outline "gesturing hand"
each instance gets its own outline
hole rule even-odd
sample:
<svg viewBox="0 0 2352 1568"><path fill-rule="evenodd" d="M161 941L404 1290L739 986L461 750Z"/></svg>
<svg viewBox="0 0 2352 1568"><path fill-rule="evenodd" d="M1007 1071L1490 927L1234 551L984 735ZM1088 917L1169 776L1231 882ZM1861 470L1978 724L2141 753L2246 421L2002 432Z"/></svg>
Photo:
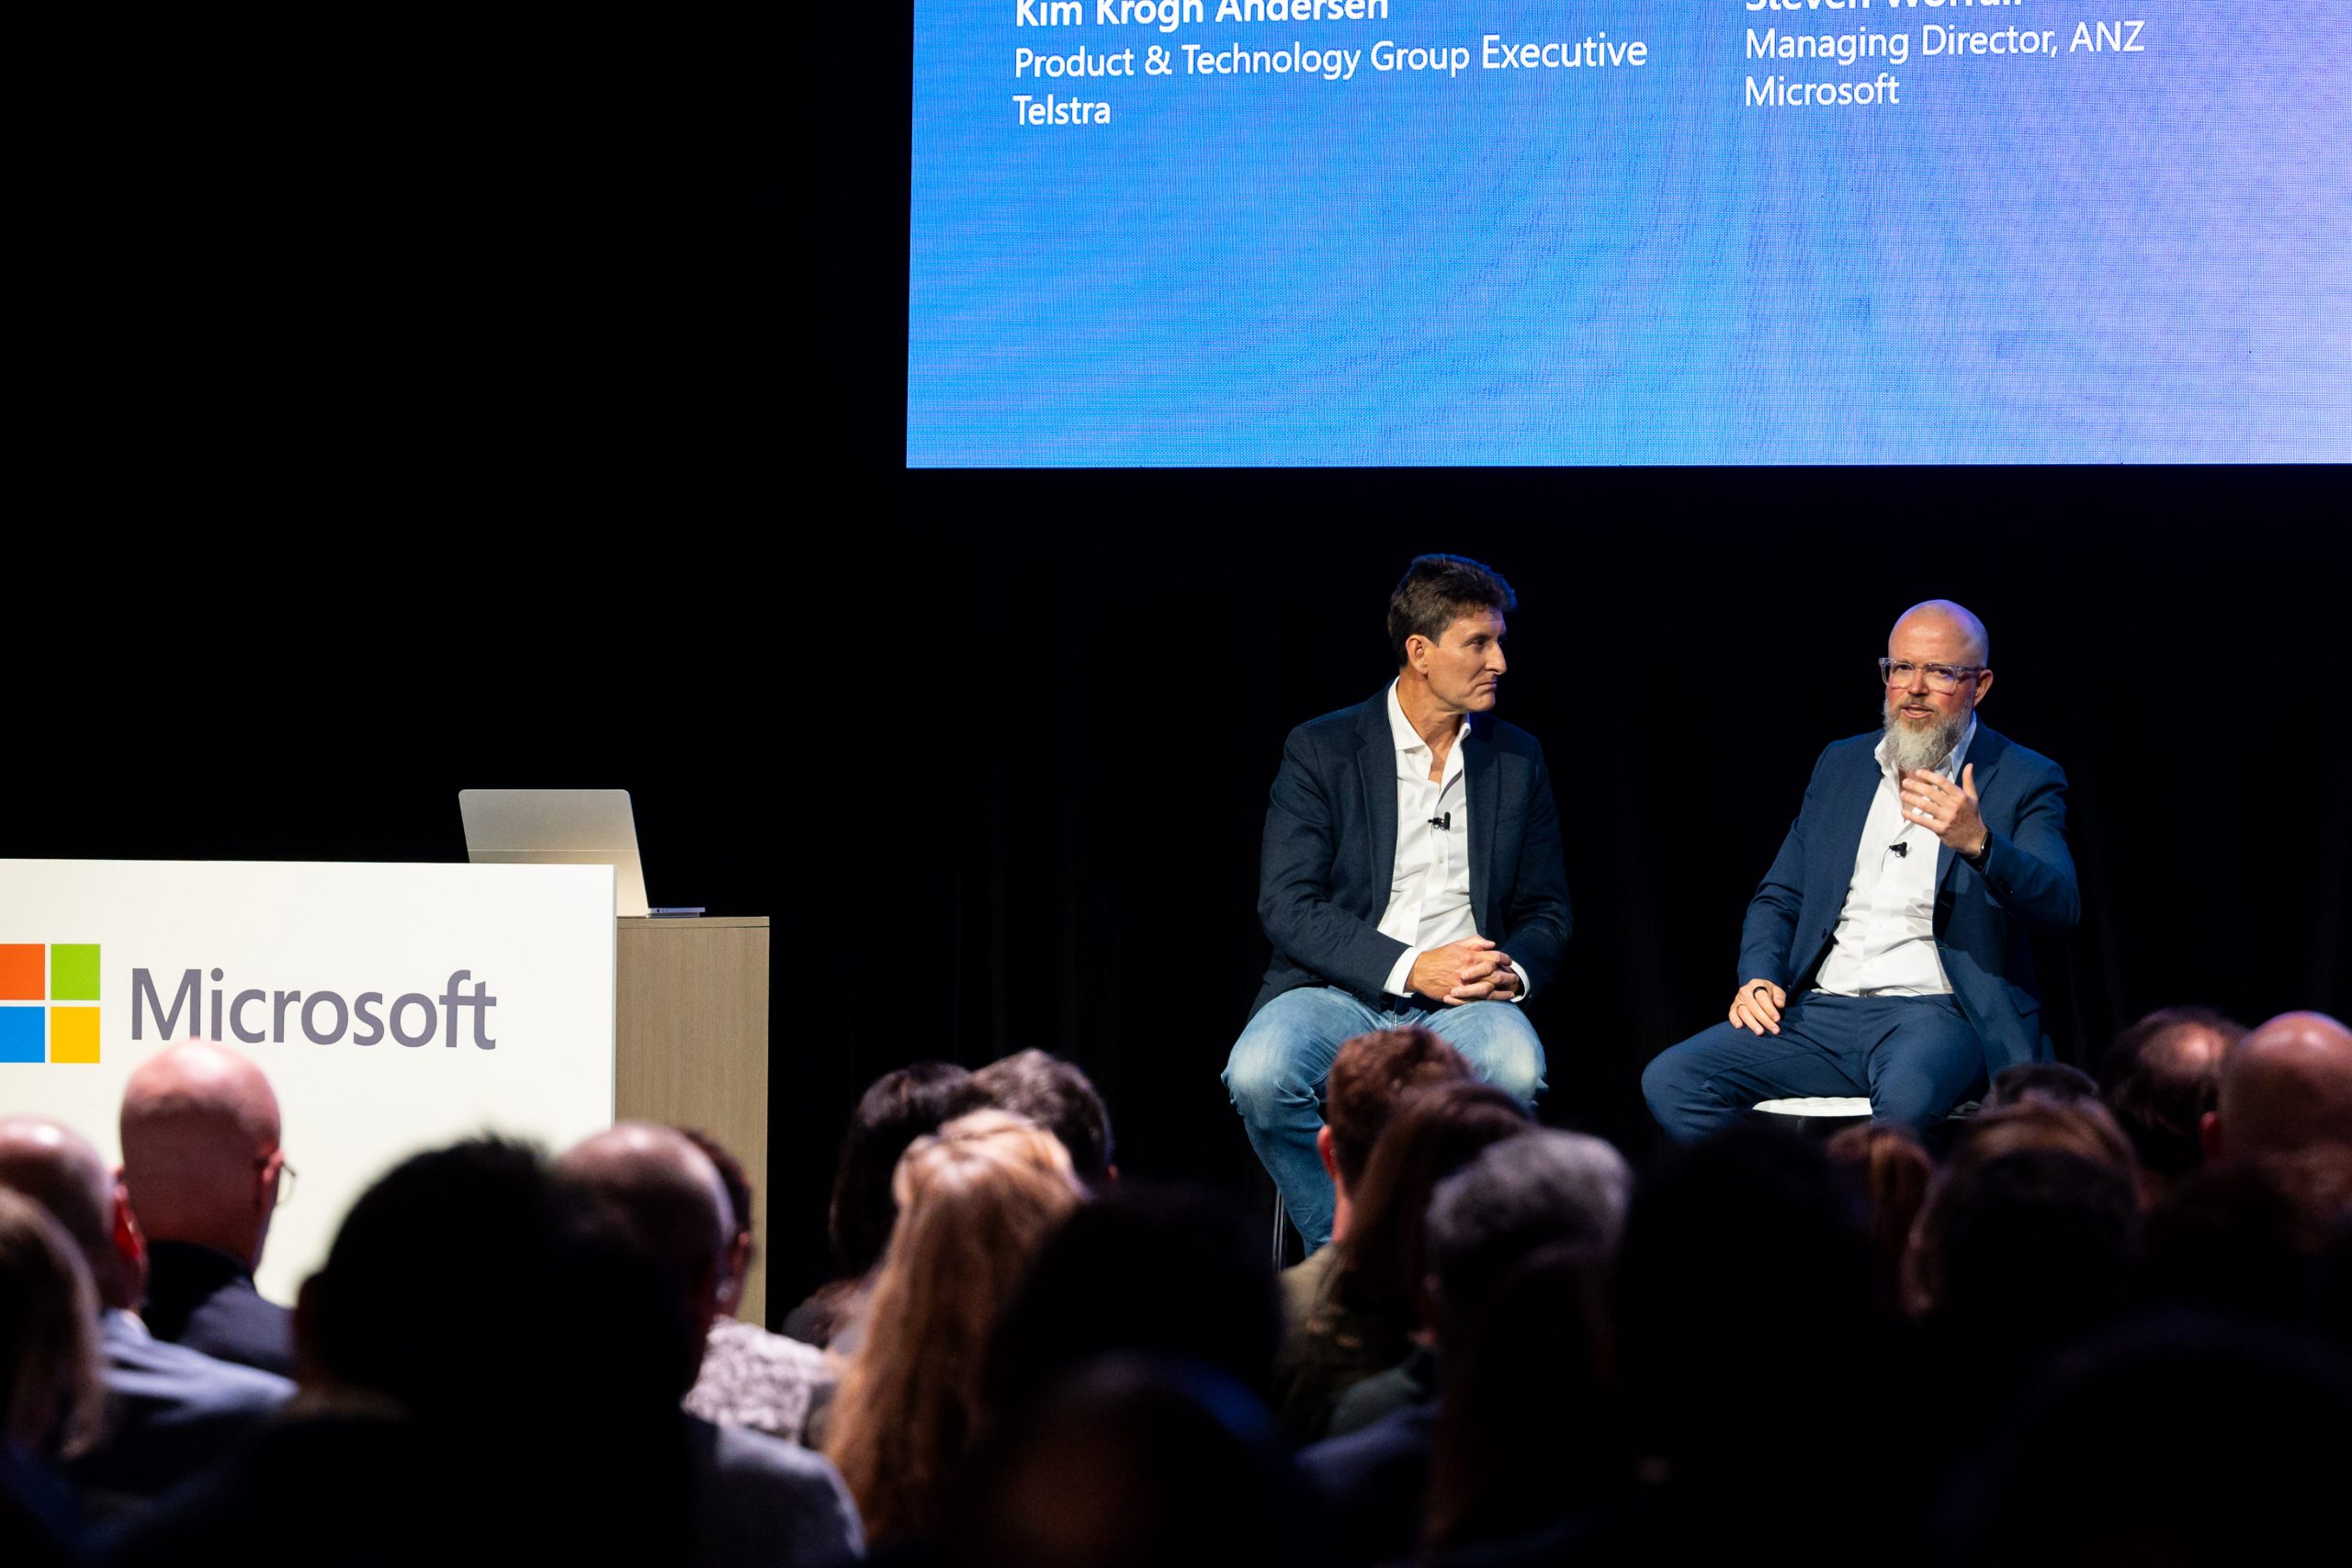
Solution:
<svg viewBox="0 0 2352 1568"><path fill-rule="evenodd" d="M1979 811L1979 798L1973 782L1973 765L1966 764L1959 784L1929 769L1911 770L1901 776L1901 795L1905 819L1924 825L1944 844L1970 859L1981 854L1990 836Z"/></svg>
<svg viewBox="0 0 2352 1568"><path fill-rule="evenodd" d="M1488 954L1495 953L1495 944L1489 940L1475 936L1423 952L1414 962L1407 982L1411 990L1433 1000L1452 1004L1456 991L1464 985L1464 971L1475 964L1485 964Z"/></svg>
<svg viewBox="0 0 2352 1568"><path fill-rule="evenodd" d="M1781 1010L1788 1004L1785 990L1779 985L1759 977L1742 984L1728 1010L1729 1022L1746 1028L1755 1034L1778 1033Z"/></svg>

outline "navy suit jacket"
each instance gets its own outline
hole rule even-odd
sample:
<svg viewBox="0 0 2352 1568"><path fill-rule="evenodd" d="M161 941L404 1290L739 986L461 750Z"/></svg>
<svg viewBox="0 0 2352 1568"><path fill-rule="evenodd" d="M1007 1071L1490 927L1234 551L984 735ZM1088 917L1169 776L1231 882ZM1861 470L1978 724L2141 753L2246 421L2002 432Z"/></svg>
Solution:
<svg viewBox="0 0 2352 1568"><path fill-rule="evenodd" d="M1933 923L1939 959L1958 1003L1984 1044L1987 1076L2014 1064L2051 1059L2030 945L2030 934L2065 932L2080 920L2076 875L2064 834L2064 774L2056 763L1996 733L1980 722L1967 754L1991 842L1974 866L1945 846L1939 846ZM1853 874L1864 823L1883 773L1874 753L1881 736L1875 732L1833 743L1819 757L1797 818L1747 909L1736 982L1766 978L1794 993L1812 981L1832 942Z"/></svg>
<svg viewBox="0 0 2352 1568"><path fill-rule="evenodd" d="M1396 761L1385 687L1368 702L1303 723L1290 733L1271 794L1261 850L1259 913L1274 952L1251 1014L1285 991L1316 984L1338 987L1379 1008L1388 974L1408 946L1377 930L1392 888L1397 829ZM1542 750L1531 735L1489 715L1474 716L1463 746L1472 908L1476 929L1519 964L1532 995L1558 972L1572 926L1557 811Z"/></svg>

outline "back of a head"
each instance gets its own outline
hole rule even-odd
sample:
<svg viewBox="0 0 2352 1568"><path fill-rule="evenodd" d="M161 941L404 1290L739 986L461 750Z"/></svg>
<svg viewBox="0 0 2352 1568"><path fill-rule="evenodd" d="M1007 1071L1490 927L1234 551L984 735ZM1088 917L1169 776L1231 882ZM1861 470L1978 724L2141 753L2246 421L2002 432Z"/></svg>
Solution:
<svg viewBox="0 0 2352 1568"><path fill-rule="evenodd" d="M1472 1080L1472 1069L1460 1053L1430 1030L1416 1024L1356 1036L1341 1043L1326 1080L1323 1112L1332 1141L1332 1156L1340 1181L1351 1190L1361 1185L1369 1156L1399 1100L1410 1091L1441 1083Z"/></svg>
<svg viewBox="0 0 2352 1568"><path fill-rule="evenodd" d="M2300 1337L2167 1317L2143 1325L2063 1364L2059 1374L1985 1442L1984 1460L1947 1506L1948 1562L1994 1568L2061 1568L2086 1562L2154 1562L2219 1567L2305 1560L2339 1531L2341 1479L2352 1464L2352 1378L2342 1358Z"/></svg>
<svg viewBox="0 0 2352 1568"><path fill-rule="evenodd" d="M1757 1451L1759 1428L1788 1420L1788 1412L1767 1415L1748 1400L1725 1400L1723 1369L1869 1365L1883 1326L1874 1306L1873 1256L1860 1204L1820 1146L1787 1132L1742 1124L1667 1153L1636 1186L1619 1250L1614 1312L1629 1398L1663 1453L1698 1467L1770 1457Z"/></svg>
<svg viewBox="0 0 2352 1568"><path fill-rule="evenodd" d="M1528 1134L1535 1125L1527 1109L1505 1091L1481 1081L1442 1083L1412 1091L1399 1103L1375 1145L1355 1200L1355 1217L1343 1243L1336 1290L1372 1332L1395 1336L1400 1342L1419 1322L1421 1284L1426 1273L1426 1233L1430 1199L1438 1184L1496 1143Z"/></svg>
<svg viewBox="0 0 2352 1568"><path fill-rule="evenodd" d="M269 1217L260 1181L267 1158L279 1146L279 1107L266 1077L256 1065L218 1044L191 1041L167 1047L134 1069L126 1085L119 1119L124 1183L142 1229L153 1239L195 1242L253 1262Z"/></svg>
<svg viewBox="0 0 2352 1568"><path fill-rule="evenodd" d="M1878 1259L1881 1299L1891 1307L1901 1299L1901 1284L1914 1227L1932 1184L1935 1168L1917 1134L1903 1123L1874 1122L1841 1129L1827 1141L1826 1151L1862 1201Z"/></svg>
<svg viewBox="0 0 2352 1568"><path fill-rule="evenodd" d="M2254 1029L2230 1051L2224 1061L2216 1105L2222 1152L2231 1155L2289 1152L2321 1143L2352 1145L2352 1029L2318 1011L2282 1014Z"/></svg>
<svg viewBox="0 0 2352 1568"><path fill-rule="evenodd" d="M2317 1316L2322 1258L2340 1223L2352 1215L2352 1147L2322 1144L2283 1154L2246 1156L2199 1169L2168 1190L2148 1216L2148 1296L2154 1302L2275 1322L2300 1323Z"/></svg>
<svg viewBox="0 0 2352 1568"><path fill-rule="evenodd" d="M870 1300L865 1332L833 1408L828 1449L855 1497L870 1538L881 1541L927 1535L936 1525L945 1480L982 1421L986 1350L995 1322L1043 1246L1080 1201L1066 1153L1052 1134L1002 1111L982 1111L961 1117L908 1146L893 1180L899 1213Z"/></svg>
<svg viewBox="0 0 2352 1568"><path fill-rule="evenodd" d="M1176 1355L1216 1368L1262 1399L1268 1394L1281 1329L1278 1296L1261 1236L1225 1201L1204 1190L1122 1183L1079 1208L1047 1242L997 1327L990 1359L989 1404L1002 1411L1033 1400L1080 1363L1114 1351Z"/></svg>
<svg viewBox="0 0 2352 1568"><path fill-rule="evenodd" d="M74 1130L42 1117L18 1115L0 1118L0 1188L13 1190L44 1206L78 1248L105 1304L127 1307L136 1305L137 1291L130 1290L113 1244L114 1180L93 1145Z"/></svg>
<svg viewBox="0 0 2352 1568"><path fill-rule="evenodd" d="M1920 1296L1947 1341L1969 1348L1978 1365L1994 1375L2027 1372L2049 1354L2076 1342L2120 1316L2136 1299L2143 1233L2136 1185L2131 1175L2108 1162L2055 1148L2030 1146L1950 1172L1934 1194L1920 1224L1917 1263Z"/></svg>
<svg viewBox="0 0 2352 1568"><path fill-rule="evenodd" d="M1983 1106L1988 1110L1998 1109L2032 1097L2062 1104L2098 1099L2098 1084L2088 1074L2070 1065L2055 1062L2031 1062L2010 1065L1995 1075Z"/></svg>
<svg viewBox="0 0 2352 1568"><path fill-rule="evenodd" d="M1502 1279L1539 1247L1567 1243L1612 1258L1623 1229L1634 1183L1629 1167L1611 1145L1589 1135L1541 1128L1491 1145L1436 1186L1427 1212L1426 1264L1438 1290L1441 1330L1469 1322L1484 1312Z"/></svg>
<svg viewBox="0 0 2352 1568"><path fill-rule="evenodd" d="M2139 1171L2137 1158L2127 1137L2106 1108L2093 1098L2059 1101L2030 1093L2008 1104L1987 1110L1964 1122L1954 1137L1946 1162L1948 1178L2014 1154L2030 1151L2061 1152L2109 1167L2136 1181Z"/></svg>
<svg viewBox="0 0 2352 1568"><path fill-rule="evenodd" d="M925 1060L882 1076L864 1092L843 1134L829 1210L829 1235L841 1267L849 1278L862 1277L878 1261L888 1240L896 1211L891 1193L893 1172L909 1145L918 1137L933 1133L952 1115L956 1096L970 1075L964 1066Z"/></svg>
<svg viewBox="0 0 2352 1568"><path fill-rule="evenodd" d="M1262 1408L1250 1393L1212 1368L1166 1358L1113 1357L1090 1364L1051 1391L980 1454L957 1495L949 1561L965 1568L1311 1568L1322 1560L1326 1529Z"/></svg>
<svg viewBox="0 0 2352 1568"><path fill-rule="evenodd" d="M585 1140L564 1156L559 1169L566 1183L600 1207L637 1249L662 1272L693 1331L691 1348L683 1351L677 1371L679 1394L692 1386L700 1364L704 1335L721 1301L733 1231L729 1203L721 1178L709 1158L681 1132L651 1123L624 1122Z"/></svg>
<svg viewBox="0 0 2352 1568"><path fill-rule="evenodd" d="M692 1337L665 1275L598 1210L561 1185L531 1148L478 1138L413 1156L381 1178L355 1202L297 1311L307 1356L332 1382L390 1398L415 1429L431 1477L418 1501L428 1537L447 1530L475 1552L529 1540L568 1549L597 1537L617 1551L682 1527L683 1481L675 1370ZM628 1510L580 1509L582 1496L630 1496Z"/></svg>
<svg viewBox="0 0 2352 1568"><path fill-rule="evenodd" d="M61 1454L71 1457L96 1438L104 1405L98 1377L96 1292L79 1247L46 1206L21 1192L0 1188L0 1443L39 1454L54 1441Z"/></svg>
<svg viewBox="0 0 2352 1568"><path fill-rule="evenodd" d="M2200 1122L2217 1103L2222 1060L2246 1032L2245 1027L2205 1007L2158 1009L2119 1034L2099 1061L2100 1097L2132 1141L2143 1168L2166 1182L2177 1179L2202 1162Z"/></svg>
<svg viewBox="0 0 2352 1568"><path fill-rule="evenodd" d="M1029 1049L1008 1055L972 1073L952 1098L954 1114L991 1107L1023 1117L1053 1133L1068 1151L1076 1177L1091 1190L1108 1183L1115 1156L1108 1112L1090 1078L1076 1066L1040 1050Z"/></svg>

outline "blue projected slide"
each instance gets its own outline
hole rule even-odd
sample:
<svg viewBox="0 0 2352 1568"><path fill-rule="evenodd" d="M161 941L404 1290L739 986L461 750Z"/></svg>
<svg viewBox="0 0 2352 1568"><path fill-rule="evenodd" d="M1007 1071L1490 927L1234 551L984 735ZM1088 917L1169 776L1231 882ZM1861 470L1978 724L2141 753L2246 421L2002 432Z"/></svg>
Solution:
<svg viewBox="0 0 2352 1568"><path fill-rule="evenodd" d="M2352 460L2352 11L2339 0L916 0L907 461L916 467Z"/></svg>

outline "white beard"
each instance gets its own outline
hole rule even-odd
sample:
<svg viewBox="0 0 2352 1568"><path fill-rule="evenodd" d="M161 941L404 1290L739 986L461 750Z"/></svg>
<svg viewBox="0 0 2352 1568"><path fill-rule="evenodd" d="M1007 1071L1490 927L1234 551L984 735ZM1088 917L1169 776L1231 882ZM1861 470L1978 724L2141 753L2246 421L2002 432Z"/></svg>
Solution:
<svg viewBox="0 0 2352 1568"><path fill-rule="evenodd" d="M1899 773L1923 769L1943 771L1966 729L1971 715L1965 710L1940 723L1923 729L1904 723L1899 705L1889 703L1883 714L1888 760Z"/></svg>

